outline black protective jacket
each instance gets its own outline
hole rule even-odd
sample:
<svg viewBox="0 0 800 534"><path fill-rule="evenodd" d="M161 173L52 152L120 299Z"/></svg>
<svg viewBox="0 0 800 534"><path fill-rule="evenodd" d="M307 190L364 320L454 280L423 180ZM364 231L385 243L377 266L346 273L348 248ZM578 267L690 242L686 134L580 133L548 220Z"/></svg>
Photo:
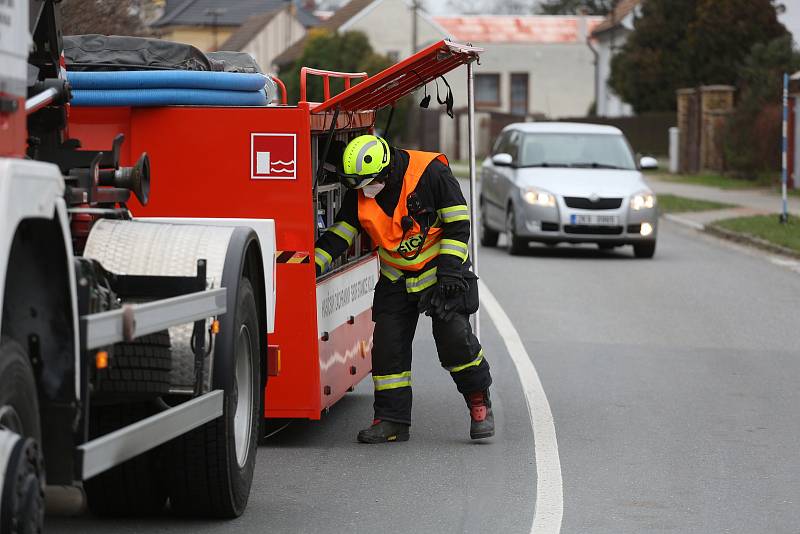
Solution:
<svg viewBox="0 0 800 534"><path fill-rule="evenodd" d="M443 275L462 277L468 270L469 262L466 254L470 233L469 210L459 184L448 166L437 160L433 160L424 171L414 192L421 206L429 209L432 215L431 224L443 226L442 242L457 242L455 247L442 247L442 253L428 262L421 270L404 272L404 278L421 278L435 266L439 277ZM362 231L358 216L358 199L356 190L347 190L334 224L317 240L315 254L317 267L324 272L334 260L348 249L356 235ZM390 168L384 189L375 198L376 202L387 215L391 217L400 201L403 180L410 158L404 150L393 148ZM463 245L463 254L451 252L445 249L460 249L459 243Z"/></svg>

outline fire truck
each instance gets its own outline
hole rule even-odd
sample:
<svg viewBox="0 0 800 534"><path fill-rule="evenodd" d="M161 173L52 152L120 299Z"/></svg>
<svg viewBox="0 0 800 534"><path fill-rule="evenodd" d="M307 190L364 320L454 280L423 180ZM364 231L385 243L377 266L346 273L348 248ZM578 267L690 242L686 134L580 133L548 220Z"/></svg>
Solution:
<svg viewBox="0 0 800 534"><path fill-rule="evenodd" d="M31 0L31 21L19 2L0 4L0 19L10 21L11 34L0 31L0 296L2 300L0 366L0 533L17 532L20 524L40 525L46 486L83 487L90 510L99 515L144 515L169 507L181 515L236 517L246 506L263 419L317 419L371 371L372 292L379 275L379 260L366 236L359 237L329 273L316 278L313 259L315 239L332 224L345 191L327 162L331 145L376 130L376 112L461 65L470 70L481 49L442 40L374 76L303 68L298 105L287 105L285 88L259 103L241 103L245 95L221 95L205 87L183 90L151 88L146 80L185 78L147 65L81 65L64 57L56 1ZM324 102L307 102L307 86L314 78L324 86ZM256 73L266 85L284 86L277 77ZM344 90L332 95L333 79L340 79ZM231 73L237 84L247 78L234 68ZM27 80L28 69L37 71L36 80ZM140 90L126 89L131 78Z"/></svg>

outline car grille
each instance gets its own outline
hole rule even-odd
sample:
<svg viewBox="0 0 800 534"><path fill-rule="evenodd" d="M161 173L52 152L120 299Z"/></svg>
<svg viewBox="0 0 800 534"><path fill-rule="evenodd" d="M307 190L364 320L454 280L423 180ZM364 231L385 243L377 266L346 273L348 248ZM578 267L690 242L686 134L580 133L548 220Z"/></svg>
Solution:
<svg viewBox="0 0 800 534"><path fill-rule="evenodd" d="M623 198L600 198L596 201L583 197L564 197L564 201L568 207L577 209L594 210L607 210L621 208Z"/></svg>
<svg viewBox="0 0 800 534"><path fill-rule="evenodd" d="M604 226L582 225L564 225L564 232L568 234L600 235L621 235L623 231L623 226Z"/></svg>

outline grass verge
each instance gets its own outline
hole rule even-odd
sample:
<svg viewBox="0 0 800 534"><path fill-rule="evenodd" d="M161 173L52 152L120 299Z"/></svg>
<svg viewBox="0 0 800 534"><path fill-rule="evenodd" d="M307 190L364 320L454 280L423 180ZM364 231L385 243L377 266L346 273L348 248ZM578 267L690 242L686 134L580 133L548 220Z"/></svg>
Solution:
<svg viewBox="0 0 800 534"><path fill-rule="evenodd" d="M774 245L788 249L800 255L800 221L796 218L791 218L787 224L780 224L777 214L773 215L754 216L730 219L716 222L712 226L736 233L751 239L762 240Z"/></svg>
<svg viewBox="0 0 800 534"><path fill-rule="evenodd" d="M736 207L732 205L728 204L711 201L694 199L670 194L661 194L657 196L659 209L661 213L673 213L690 212L705 211L726 209Z"/></svg>
<svg viewBox="0 0 800 534"><path fill-rule="evenodd" d="M751 181L738 179L723 175L714 173L702 173L689 175L661 173L652 173L653 177L660 180L691 185L698 185L723 189L746 189L774 187L778 182L774 176L768 174L760 176L757 180Z"/></svg>

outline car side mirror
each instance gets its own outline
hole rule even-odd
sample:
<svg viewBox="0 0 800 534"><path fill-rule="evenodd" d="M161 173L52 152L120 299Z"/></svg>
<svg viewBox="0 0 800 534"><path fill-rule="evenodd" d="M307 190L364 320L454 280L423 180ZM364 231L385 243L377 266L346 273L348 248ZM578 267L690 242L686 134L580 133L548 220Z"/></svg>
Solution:
<svg viewBox="0 0 800 534"><path fill-rule="evenodd" d="M492 156L492 161L494 165L499 166L512 166L513 162L513 159L511 155L507 153L499 153Z"/></svg>
<svg viewBox="0 0 800 534"><path fill-rule="evenodd" d="M658 162L656 158L648 156L640 158L640 168L643 170L655 170L659 168Z"/></svg>

